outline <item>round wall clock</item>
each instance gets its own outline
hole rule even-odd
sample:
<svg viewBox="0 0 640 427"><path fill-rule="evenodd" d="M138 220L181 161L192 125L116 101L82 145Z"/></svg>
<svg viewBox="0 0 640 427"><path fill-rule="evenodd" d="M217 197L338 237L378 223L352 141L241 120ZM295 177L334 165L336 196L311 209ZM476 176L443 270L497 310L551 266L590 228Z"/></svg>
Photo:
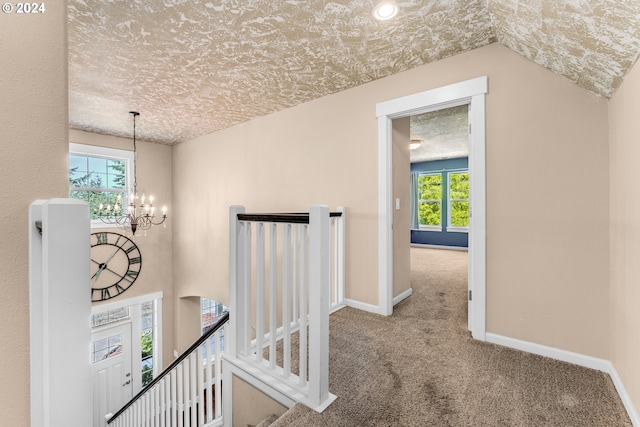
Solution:
<svg viewBox="0 0 640 427"><path fill-rule="evenodd" d="M92 302L104 301L119 295L128 289L136 280L141 269L141 253L136 244L130 239L120 234L111 232L91 233L91 272Z"/></svg>

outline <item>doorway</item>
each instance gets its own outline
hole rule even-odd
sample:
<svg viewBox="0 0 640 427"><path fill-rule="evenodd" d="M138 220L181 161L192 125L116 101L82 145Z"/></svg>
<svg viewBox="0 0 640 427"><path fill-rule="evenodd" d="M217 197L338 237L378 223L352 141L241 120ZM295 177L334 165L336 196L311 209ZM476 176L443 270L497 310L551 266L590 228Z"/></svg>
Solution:
<svg viewBox="0 0 640 427"><path fill-rule="evenodd" d="M413 115L469 104L469 176L474 185L470 188L469 201L470 209L469 230L469 327L475 339L485 340L486 330L486 250L485 143L485 97L488 87L488 80L486 76L377 104L376 108L378 120L378 148L379 170L378 177L379 199L379 309L381 314L390 315L393 311L394 296L393 291L394 275L393 266L394 258L393 249L394 233L402 233L409 230L393 230L393 209L395 205L393 196L392 143L392 120L409 117Z"/></svg>
<svg viewBox="0 0 640 427"><path fill-rule="evenodd" d="M106 427L106 415L115 413L131 399L133 394L131 332L131 323L124 323L92 333L91 348L91 357L94 418L93 427Z"/></svg>

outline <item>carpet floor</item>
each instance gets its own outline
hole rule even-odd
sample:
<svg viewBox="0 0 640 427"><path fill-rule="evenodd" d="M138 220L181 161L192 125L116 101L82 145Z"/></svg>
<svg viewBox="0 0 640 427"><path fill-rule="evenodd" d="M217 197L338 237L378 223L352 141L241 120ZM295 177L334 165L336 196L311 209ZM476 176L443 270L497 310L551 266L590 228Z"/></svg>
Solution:
<svg viewBox="0 0 640 427"><path fill-rule="evenodd" d="M632 426L630 421L608 375L598 371L474 340L467 329L467 252L412 248L411 253L413 295L396 306L392 316L384 317L349 308L342 309L330 317L330 391L339 397L321 415L301 405L295 406L274 423L272 427L295 426L541 426L585 427Z"/></svg>

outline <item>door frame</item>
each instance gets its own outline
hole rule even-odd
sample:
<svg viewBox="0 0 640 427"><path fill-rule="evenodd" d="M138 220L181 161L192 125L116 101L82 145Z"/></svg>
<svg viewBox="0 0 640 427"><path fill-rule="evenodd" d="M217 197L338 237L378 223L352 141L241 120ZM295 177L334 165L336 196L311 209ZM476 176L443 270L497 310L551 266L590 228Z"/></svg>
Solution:
<svg viewBox="0 0 640 427"><path fill-rule="evenodd" d="M473 338L486 341L486 182L485 151L486 136L485 117L485 97L488 90L488 76L480 77L379 103L375 106L378 120L378 206L379 218L378 225L379 237L378 264L379 286L379 312L384 315L391 315L393 311L393 243L392 128L392 120L447 108L468 104L469 108L470 144L469 148L470 200L469 255L469 288L472 292L472 298L469 304L469 325Z"/></svg>
<svg viewBox="0 0 640 427"><path fill-rule="evenodd" d="M131 307L131 314L132 334L131 343L132 355L137 354L141 354L141 343L139 338L141 331L141 304L151 301L153 301L155 313L154 318L153 357L153 373L154 379L162 370L163 362L162 357L163 351L162 310L163 292L162 291L126 299L120 299L97 305L93 305L91 309L91 316L102 312L127 307ZM132 378L134 382L134 395L141 390L142 373L141 375L142 364L140 358L132 358ZM110 325L106 325L94 329L99 330L103 328L107 329ZM134 336L139 339L133 339Z"/></svg>

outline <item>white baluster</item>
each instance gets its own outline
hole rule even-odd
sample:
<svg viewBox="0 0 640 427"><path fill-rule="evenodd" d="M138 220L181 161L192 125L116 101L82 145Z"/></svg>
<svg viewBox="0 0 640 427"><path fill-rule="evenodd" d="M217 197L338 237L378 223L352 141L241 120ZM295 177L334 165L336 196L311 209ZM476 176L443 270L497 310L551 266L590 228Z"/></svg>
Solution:
<svg viewBox="0 0 640 427"><path fill-rule="evenodd" d="M178 410L177 406L178 399L177 386L178 382L177 375L178 370L177 367L170 373L170 396L171 400L170 405L171 423L171 427L177 427Z"/></svg>
<svg viewBox="0 0 640 427"><path fill-rule="evenodd" d="M270 339L269 352L269 363L270 369L275 369L276 365L277 320L277 266L277 223L271 223L270 258L270 288L269 311L269 317L270 321L269 326Z"/></svg>
<svg viewBox="0 0 640 427"><path fill-rule="evenodd" d="M283 230L282 283L282 311L283 333L283 368L285 378L290 376L291 365L290 361L291 357L291 334L290 329L291 319L290 314L291 300L290 281L291 273L290 269L291 237L291 224L285 224Z"/></svg>
<svg viewBox="0 0 640 427"><path fill-rule="evenodd" d="M341 305L344 304L345 296L345 232L346 212L346 208L341 206L336 209L343 214L338 219L336 224L338 231L337 242L336 240L337 248L336 252L337 254L335 269L337 273L337 304Z"/></svg>
<svg viewBox="0 0 640 427"><path fill-rule="evenodd" d="M308 315L307 304L308 298L307 275L307 236L308 226L305 224L300 227L299 262L300 279L299 282L299 305L300 317L299 340L300 349L299 354L299 378L301 387L305 387L307 383L307 359L308 331L307 327L308 323Z"/></svg>
<svg viewBox="0 0 640 427"><path fill-rule="evenodd" d="M265 315L264 311L265 299L265 246L264 223L260 222L256 225L256 321L256 362L261 363L263 359L264 335L264 321Z"/></svg>
<svg viewBox="0 0 640 427"><path fill-rule="evenodd" d="M184 387L183 376L183 370L184 366L181 362L176 368L177 372L176 383L177 381L177 399L175 402L177 409L176 413L177 421L177 427L184 427L183 415L184 409L183 401L184 403L183 385Z"/></svg>
<svg viewBox="0 0 640 427"><path fill-rule="evenodd" d="M252 267L251 256L251 244L252 228L250 222L246 222L244 226L245 227L244 246L244 302L244 313L245 317L243 321L244 325L244 342L243 347L245 356L249 356L251 349L251 339L252 335L251 331L252 321L252 311L251 307L252 303L252 280L251 271Z"/></svg>
<svg viewBox="0 0 640 427"><path fill-rule="evenodd" d="M160 421L160 427L167 427L167 414L169 410L169 397L167 391L167 379L170 378L168 374L161 380L160 385L160 398L161 404Z"/></svg>
<svg viewBox="0 0 640 427"><path fill-rule="evenodd" d="M189 425L194 427L197 426L197 413L196 409L197 399L197 376L196 355L192 353L188 358L189 364L189 377L188 382L189 394L187 397L188 406L189 410L189 415L191 420Z"/></svg>
<svg viewBox="0 0 640 427"><path fill-rule="evenodd" d="M299 244L299 234L300 226L301 225L297 224L293 226L293 238L292 263L291 261L292 269L292 317L294 321L298 326L300 325L298 297L298 266Z"/></svg>
<svg viewBox="0 0 640 427"><path fill-rule="evenodd" d="M209 422L212 421L212 411L213 407L212 403L213 399L212 392L212 382L214 374L212 370L212 361L214 356L217 356L217 354L213 348L212 342L215 338L218 333L217 331L213 336L206 340L203 347L203 350L206 354L205 372L206 382L205 387L206 393L202 395L206 398L206 406L205 410L206 418L205 422Z"/></svg>
<svg viewBox="0 0 640 427"><path fill-rule="evenodd" d="M225 325L215 333L215 391L214 389L215 396L215 419L222 417L222 402L221 398L222 394L221 387L222 389L222 351L221 340L223 332L226 341L228 330L226 325Z"/></svg>
<svg viewBox="0 0 640 427"><path fill-rule="evenodd" d="M204 424L205 420L205 394L206 386L204 366L204 360L203 347L206 346L206 340L197 350L196 355L197 377L197 391L198 397L197 401L198 415L198 421L196 425L200 426Z"/></svg>

